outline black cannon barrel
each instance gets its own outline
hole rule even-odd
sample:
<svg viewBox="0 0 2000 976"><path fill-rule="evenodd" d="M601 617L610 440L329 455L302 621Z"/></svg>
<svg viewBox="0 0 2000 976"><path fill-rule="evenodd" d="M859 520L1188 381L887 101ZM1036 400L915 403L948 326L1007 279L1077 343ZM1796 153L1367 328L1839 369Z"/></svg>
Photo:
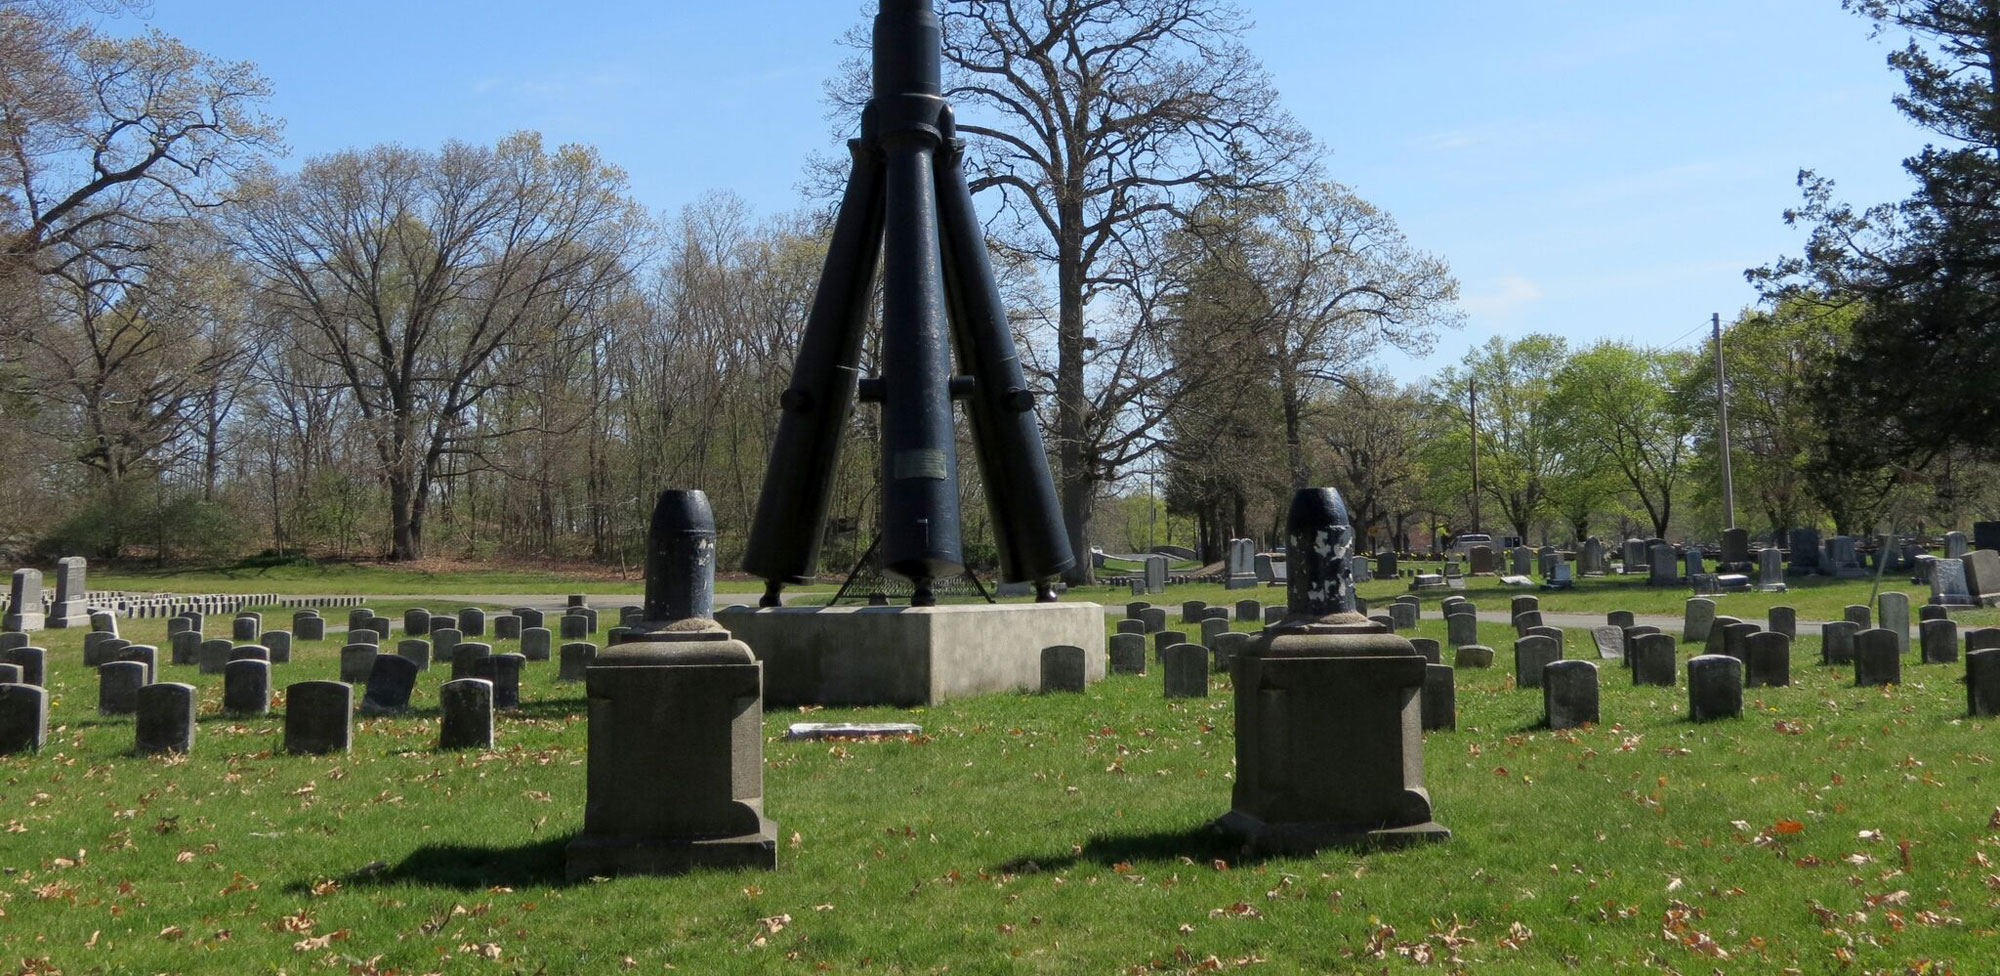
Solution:
<svg viewBox="0 0 2000 976"><path fill-rule="evenodd" d="M1288 610L1291 617L1317 618L1356 611L1349 560L1352 542L1352 524L1343 499L1335 489L1321 487L1296 490L1287 517Z"/></svg>
<svg viewBox="0 0 2000 976"><path fill-rule="evenodd" d="M990 266L985 240L962 169L962 143L950 138L951 118L948 108L942 119L947 136L936 170L936 196L942 230L946 293L952 309L953 336L959 359L974 380L968 409L988 507L993 516L1003 579L1015 582L1040 580L1063 574L1074 562L1051 477L1034 405L1006 317L1006 309Z"/></svg>
<svg viewBox="0 0 2000 976"><path fill-rule="evenodd" d="M941 39L940 22L929 0L882 0L874 20L872 46L873 92L878 97L905 94L941 95Z"/></svg>
<svg viewBox="0 0 2000 976"><path fill-rule="evenodd" d="M649 625L710 617L712 612L716 530L712 510L703 490L670 489L660 492L652 517L648 541L644 619Z"/></svg>
<svg viewBox="0 0 2000 976"><path fill-rule="evenodd" d="M859 377L857 371L870 290L882 241L884 178L880 155L867 138L851 141L852 167L795 363L792 382L782 396L782 410L743 563L744 571L775 582L804 583L816 573L823 527L830 502L832 479L843 443Z"/></svg>
<svg viewBox="0 0 2000 976"><path fill-rule="evenodd" d="M883 567L915 580L922 591L932 579L963 572L953 416L949 385L952 373L933 179L935 132L907 128L883 134L887 187L884 241L882 369L884 396L882 409Z"/></svg>

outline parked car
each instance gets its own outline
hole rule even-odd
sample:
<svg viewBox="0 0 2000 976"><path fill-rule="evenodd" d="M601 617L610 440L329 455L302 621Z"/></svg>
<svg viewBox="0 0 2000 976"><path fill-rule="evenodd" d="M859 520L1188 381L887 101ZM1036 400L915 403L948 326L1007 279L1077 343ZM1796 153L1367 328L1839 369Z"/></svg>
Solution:
<svg viewBox="0 0 2000 976"><path fill-rule="evenodd" d="M1447 553L1451 557L1467 557L1473 547L1480 546L1495 547L1492 538L1489 534L1477 533L1466 533L1455 537Z"/></svg>

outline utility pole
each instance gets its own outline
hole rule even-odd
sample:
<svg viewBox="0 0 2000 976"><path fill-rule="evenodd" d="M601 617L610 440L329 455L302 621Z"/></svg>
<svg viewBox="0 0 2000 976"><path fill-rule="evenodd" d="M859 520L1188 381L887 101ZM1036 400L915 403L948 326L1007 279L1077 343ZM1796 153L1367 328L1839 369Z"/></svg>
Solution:
<svg viewBox="0 0 2000 976"><path fill-rule="evenodd" d="M1722 347L1722 335L1719 313L1712 313L1712 330L1716 370L1716 392L1720 437L1720 462L1725 512L1725 528L1732 529L1736 527L1729 424L1726 397L1726 369Z"/></svg>
<svg viewBox="0 0 2000 976"><path fill-rule="evenodd" d="M1479 481L1477 403L1476 380L1468 378L1468 397L1471 434L1471 476L1472 490L1470 503L1471 525L1470 531L1476 532L1481 531L1482 525L1480 514Z"/></svg>

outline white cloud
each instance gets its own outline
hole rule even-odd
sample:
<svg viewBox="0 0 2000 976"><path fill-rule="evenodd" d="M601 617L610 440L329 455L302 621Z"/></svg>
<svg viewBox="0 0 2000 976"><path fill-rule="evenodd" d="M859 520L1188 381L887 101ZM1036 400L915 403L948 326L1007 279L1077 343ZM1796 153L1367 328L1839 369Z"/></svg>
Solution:
<svg viewBox="0 0 2000 976"><path fill-rule="evenodd" d="M1489 287L1461 299L1461 307L1474 319L1510 319L1515 317L1527 306L1541 299L1543 295L1541 288L1532 281L1520 275L1509 273L1501 276Z"/></svg>

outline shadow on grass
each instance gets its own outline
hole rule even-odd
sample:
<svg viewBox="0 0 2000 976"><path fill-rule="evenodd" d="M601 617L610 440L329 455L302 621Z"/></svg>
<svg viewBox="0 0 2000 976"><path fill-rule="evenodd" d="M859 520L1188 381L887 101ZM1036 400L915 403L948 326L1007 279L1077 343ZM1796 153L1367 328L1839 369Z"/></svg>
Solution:
<svg viewBox="0 0 2000 976"><path fill-rule="evenodd" d="M1240 840L1222 831L1211 822L1204 822L1181 830L1095 836L1085 843L1080 852L1017 856L995 866L996 871L1018 873L1033 868L1043 870L1063 870L1085 862L1109 868L1116 865L1174 862L1187 858L1203 864L1219 859L1235 863L1258 863L1266 858L1246 852Z"/></svg>
<svg viewBox="0 0 2000 976"><path fill-rule="evenodd" d="M344 887L411 884L467 890L481 890L497 886L564 886L571 883L565 877L565 850L573 835L566 834L511 847L446 844L421 846L392 866L377 862L359 868L335 879ZM286 891L297 894L310 892L316 882L307 881L289 884Z"/></svg>

